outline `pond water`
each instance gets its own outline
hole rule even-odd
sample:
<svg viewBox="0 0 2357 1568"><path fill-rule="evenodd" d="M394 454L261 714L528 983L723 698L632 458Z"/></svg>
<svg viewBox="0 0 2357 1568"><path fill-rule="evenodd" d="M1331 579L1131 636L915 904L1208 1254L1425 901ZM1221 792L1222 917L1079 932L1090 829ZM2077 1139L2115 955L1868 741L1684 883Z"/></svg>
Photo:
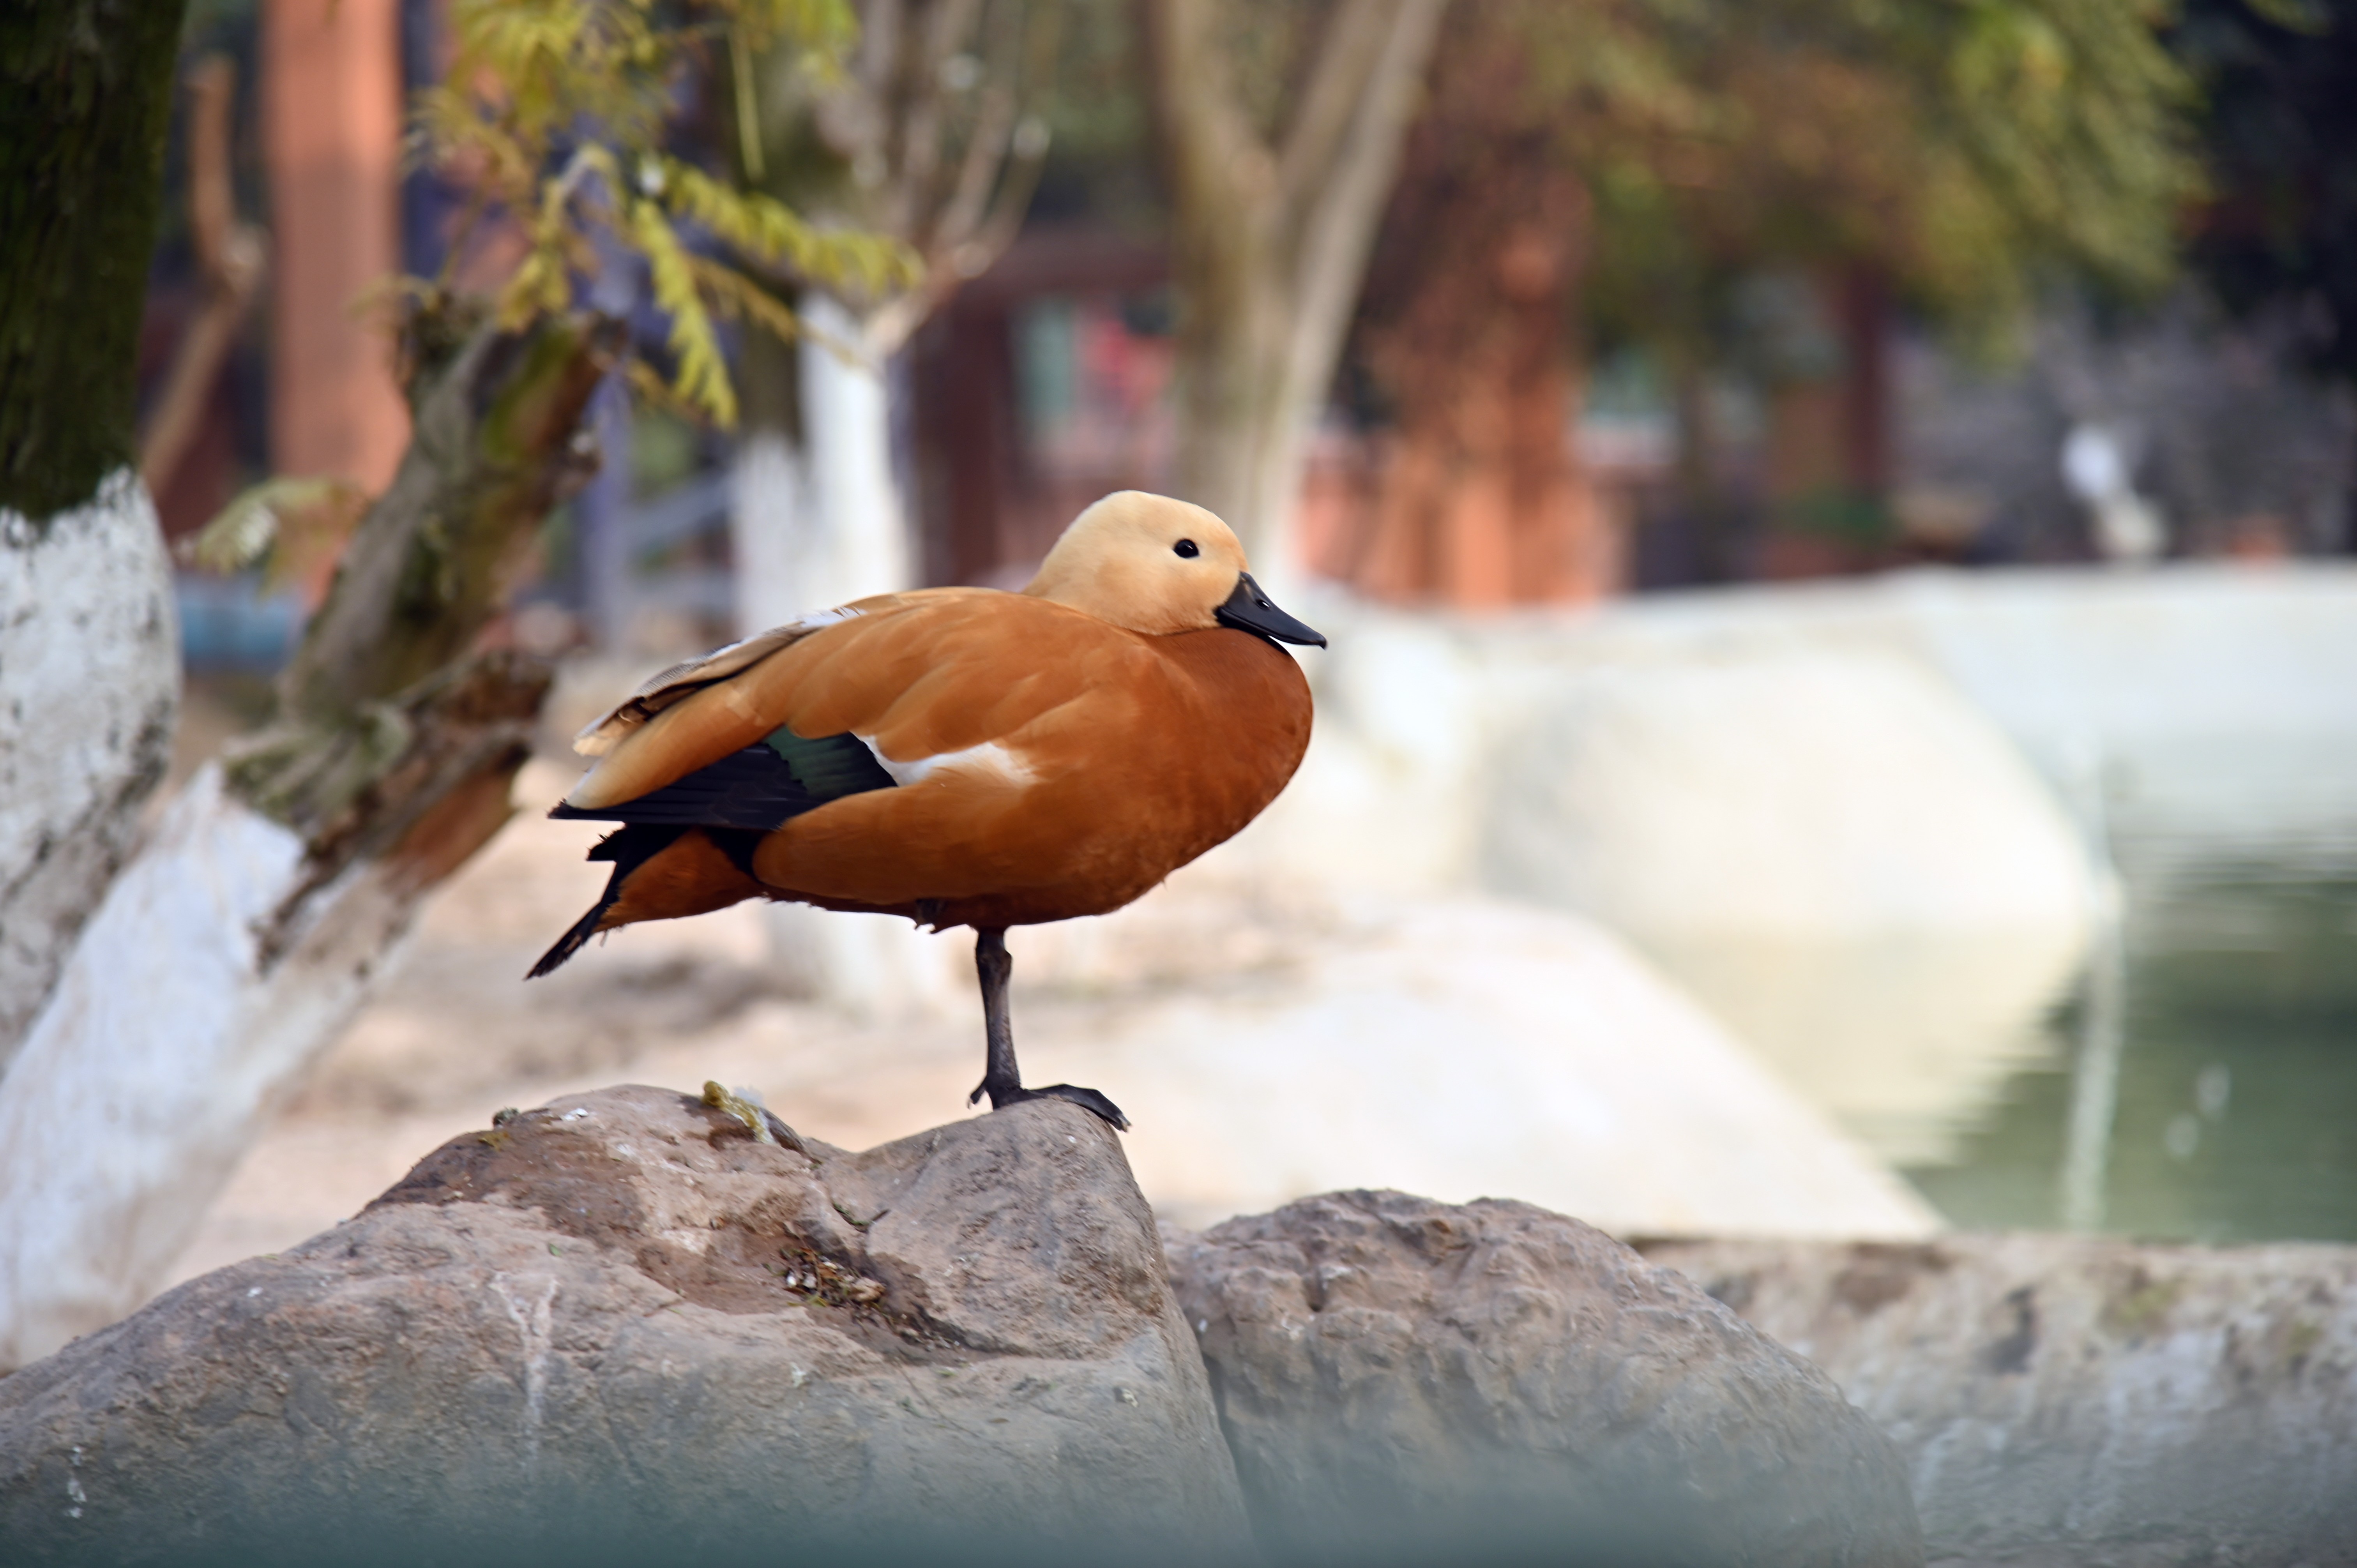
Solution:
<svg viewBox="0 0 2357 1568"><path fill-rule="evenodd" d="M2268 845L2262 851L2164 837L2116 845L2122 892L2119 917L2074 985L2050 1010L2040 1031L2045 1049L2008 1076L1997 1096L1953 1137L1946 1159L1906 1167L1906 1175L1943 1214L1961 1227L2093 1230L2151 1238L2212 1240L2357 1240L2357 869L2346 841Z"/></svg>

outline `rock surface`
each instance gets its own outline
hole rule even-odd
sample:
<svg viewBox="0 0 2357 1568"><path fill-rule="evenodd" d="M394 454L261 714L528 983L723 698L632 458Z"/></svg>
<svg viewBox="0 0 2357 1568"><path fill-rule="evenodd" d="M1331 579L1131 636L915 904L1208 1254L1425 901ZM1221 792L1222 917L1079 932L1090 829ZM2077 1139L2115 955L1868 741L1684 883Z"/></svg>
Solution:
<svg viewBox="0 0 2357 1568"><path fill-rule="evenodd" d="M1581 1223L1517 1202L1486 1200L1457 1208L1394 1193L1333 1194L1169 1240L1175 1287L1200 1339L1257 1532L1278 1561L1407 1560L1421 1550L1465 1563L1582 1544L1577 1560L1831 1565L1920 1563L1923 1550L1898 1454L1824 1375L1754 1330L1697 1287Z"/></svg>
<svg viewBox="0 0 2357 1568"><path fill-rule="evenodd" d="M2122 1568L2230 1563L2243 1567L2357 1563L2357 1247L2304 1243L2211 1249L2047 1235L1957 1236L1918 1246L1738 1241L1652 1243L1646 1255L1691 1276L1760 1328L1815 1361L1895 1440L1907 1460L1932 1560L1950 1564L2007 1563L2042 1568L2094 1562Z"/></svg>
<svg viewBox="0 0 2357 1568"><path fill-rule="evenodd" d="M534 1560L770 1560L856 1540L868 1553L952 1532L960 1546L1077 1545L1116 1533L1178 1558L1249 1556L1244 1517L1200 1360L1167 1283L1152 1219L1107 1128L1059 1102L1030 1103L858 1154L756 1142L744 1123L673 1091L630 1086L571 1097L447 1144L360 1216L283 1255L251 1260L188 1283L127 1320L0 1380L0 1531L12 1563L181 1561L199 1546L231 1561L264 1550L287 1555L525 1552Z"/></svg>

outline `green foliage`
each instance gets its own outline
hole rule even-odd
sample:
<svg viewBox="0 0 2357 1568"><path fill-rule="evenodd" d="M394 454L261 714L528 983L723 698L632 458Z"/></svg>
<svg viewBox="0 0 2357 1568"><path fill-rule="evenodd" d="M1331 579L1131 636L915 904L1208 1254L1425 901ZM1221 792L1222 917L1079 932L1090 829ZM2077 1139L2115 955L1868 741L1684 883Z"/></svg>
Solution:
<svg viewBox="0 0 2357 1568"><path fill-rule="evenodd" d="M645 260L655 302L669 317L670 374L634 365L633 381L643 390L725 426L735 424L737 407L714 318L745 319L786 337L799 330L794 314L766 280L776 277L877 295L915 284L916 258L888 237L810 223L773 197L733 188L668 152L664 139L685 77L726 67L728 52L799 49L823 72L853 38L854 21L845 0L454 0L449 18L456 47L445 82L420 94L414 113L417 148L472 193L467 234L486 216L500 215L524 241L523 255L497 291L497 317L511 330L570 306L583 281L597 273L599 241ZM727 247L726 260L699 252L694 229Z"/></svg>
<svg viewBox="0 0 2357 1568"><path fill-rule="evenodd" d="M367 509L369 498L358 486L339 478L279 477L245 489L182 546L180 554L191 564L220 575L231 575L265 563L264 586L273 589L306 580L337 558Z"/></svg>
<svg viewBox="0 0 2357 1568"><path fill-rule="evenodd" d="M2201 187L2190 135L2191 84L2164 50L2155 29L2167 16L2148 0L1973 0L1960 27L1927 28L1929 44L1948 57L1923 124L1930 165L1941 176L1926 215L1929 232L1954 232L1966 220L1978 227L1983 269L2018 276L2020 263L2043 256L2077 263L2120 285L2149 289L2171 272L2179 213ZM1932 274L1951 297L1971 298L1974 280L1952 267Z"/></svg>
<svg viewBox="0 0 2357 1568"><path fill-rule="evenodd" d="M1480 10L1489 27L1510 16L1524 66L1523 115L1583 172L1596 203L1592 288L1606 324L1641 337L1712 335L1738 277L1761 268L1866 261L1892 276L1920 306L1961 326L1986 329L2015 318L2044 276L2072 270L2128 292L2157 288L2174 267L2179 218L2201 187L2190 143L2191 84L2157 36L2168 12L2157 0L1603 0L1571 6L1525 2Z"/></svg>

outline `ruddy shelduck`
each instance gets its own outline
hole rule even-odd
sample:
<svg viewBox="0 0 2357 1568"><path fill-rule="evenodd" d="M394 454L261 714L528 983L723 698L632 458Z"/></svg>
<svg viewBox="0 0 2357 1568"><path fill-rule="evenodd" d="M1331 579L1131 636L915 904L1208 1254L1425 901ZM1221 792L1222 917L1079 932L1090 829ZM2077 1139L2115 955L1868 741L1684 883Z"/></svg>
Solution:
<svg viewBox="0 0 2357 1568"><path fill-rule="evenodd" d="M1284 788L1304 755L1311 726L1310 690L1283 642L1324 646L1324 638L1275 607L1250 575L1243 549L1227 525L1205 509L1160 496L1120 491L1084 510L1021 592L952 587L879 596L804 618L662 672L580 734L575 749L597 760L552 815L624 823L589 853L615 865L604 896L532 970L542 976L568 960L592 935L634 922L705 913L757 896L974 929L986 1037L985 1074L968 1102L1066 1098L1125 1128L1121 1111L1093 1089L1021 1086L1008 1018L1006 929L1119 909L1252 821Z"/></svg>

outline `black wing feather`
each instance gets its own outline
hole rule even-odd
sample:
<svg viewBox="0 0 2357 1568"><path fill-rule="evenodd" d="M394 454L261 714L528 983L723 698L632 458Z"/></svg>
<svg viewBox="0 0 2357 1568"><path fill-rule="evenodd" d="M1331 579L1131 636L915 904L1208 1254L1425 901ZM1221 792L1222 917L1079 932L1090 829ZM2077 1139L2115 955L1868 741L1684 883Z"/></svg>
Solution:
<svg viewBox="0 0 2357 1568"><path fill-rule="evenodd" d="M604 807L582 809L562 802L550 812L555 818L611 821L640 824L770 831L791 818L851 794L895 786L866 745L849 733L808 740L781 728L764 740L640 797Z"/></svg>
<svg viewBox="0 0 2357 1568"><path fill-rule="evenodd" d="M527 978L544 977L571 959L596 933L600 920L619 898L626 881L640 865L674 842L683 830L677 827L627 825L603 838L588 854L588 860L614 862L615 869L600 899L529 970Z"/></svg>
<svg viewBox="0 0 2357 1568"><path fill-rule="evenodd" d="M600 900L533 965L529 977L543 977L565 962L596 933L600 920L620 897L626 882L640 867L691 829L703 828L739 870L752 875L750 860L760 835L798 815L847 795L896 786L866 746L850 733L806 740L782 726L762 741L636 799L607 807L583 809L561 802L549 812L554 818L620 822L625 825L596 844L587 858L614 863L615 870Z"/></svg>

